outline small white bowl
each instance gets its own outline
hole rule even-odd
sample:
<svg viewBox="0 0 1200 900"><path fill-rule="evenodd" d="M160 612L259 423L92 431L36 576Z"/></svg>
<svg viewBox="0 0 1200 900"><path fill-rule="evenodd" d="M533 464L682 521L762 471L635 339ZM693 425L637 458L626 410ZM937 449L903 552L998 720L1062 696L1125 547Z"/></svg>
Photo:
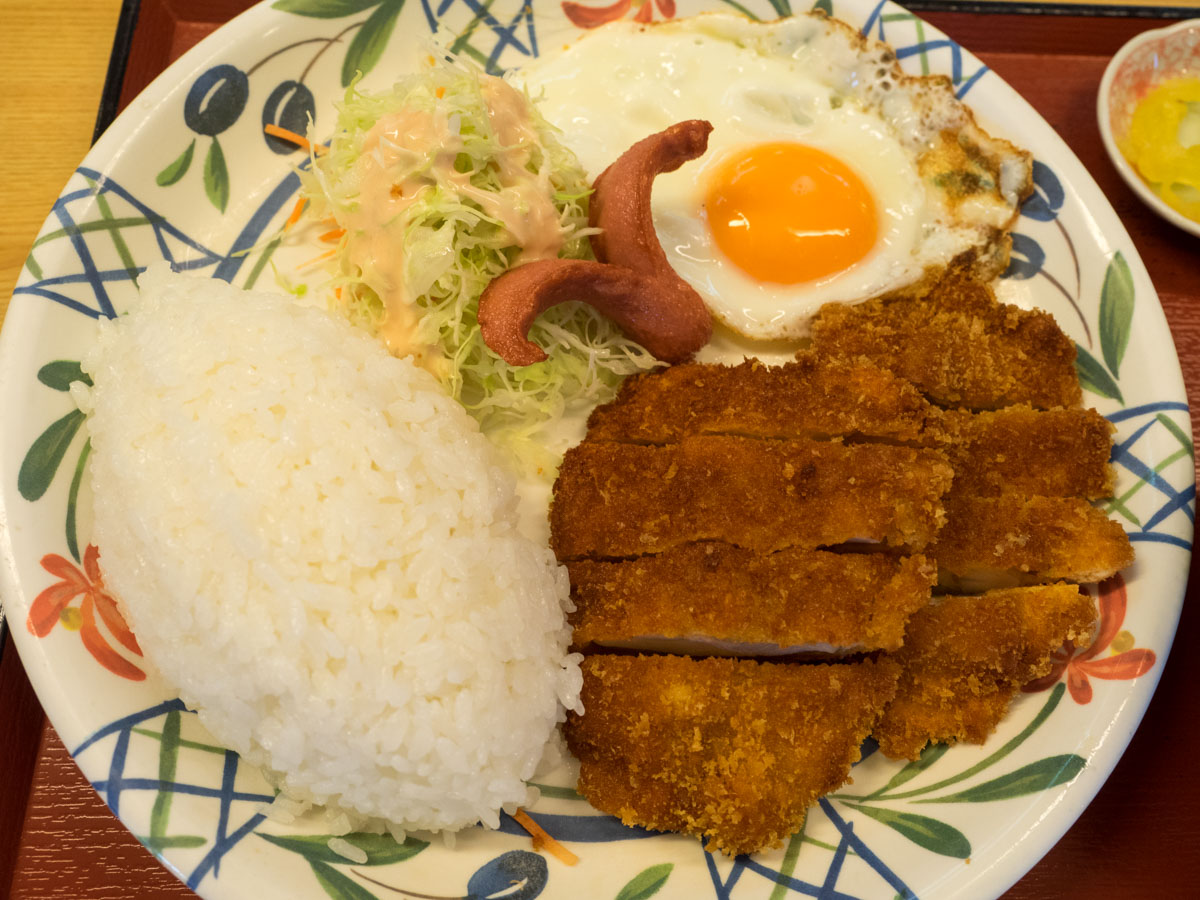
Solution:
<svg viewBox="0 0 1200 900"><path fill-rule="evenodd" d="M1100 84L1097 107L1100 134L1109 157L1122 178L1145 204L1162 217L1183 230L1200 237L1200 223L1188 218L1169 206L1153 192L1118 148L1118 141L1127 132L1137 103L1157 84L1170 78L1190 75L1200 78L1200 19L1190 19L1159 29L1144 32L1126 43L1109 62Z"/></svg>

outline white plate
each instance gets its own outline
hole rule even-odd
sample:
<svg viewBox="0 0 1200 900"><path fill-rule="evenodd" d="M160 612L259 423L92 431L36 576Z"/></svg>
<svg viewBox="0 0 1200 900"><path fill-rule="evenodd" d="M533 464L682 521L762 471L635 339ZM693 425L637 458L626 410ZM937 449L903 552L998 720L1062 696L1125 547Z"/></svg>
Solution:
<svg viewBox="0 0 1200 900"><path fill-rule="evenodd" d="M893 43L908 70L945 72L991 130L1035 151L1037 192L1017 226L1013 268L1000 287L1003 300L1048 309L1078 342L1087 400L1117 424L1118 501L1111 508L1136 543L1137 565L1104 586L1105 627L1098 646L1060 664L1050 686L1024 695L986 746L934 750L909 767L870 754L854 771L854 783L813 808L805 831L779 850L733 860L706 855L696 839L629 831L593 810L565 786L547 791L533 814L582 857L573 869L531 853L529 839L510 821L501 832L464 831L456 848L364 838L368 864L355 865L330 854L322 841L295 840L305 830L262 821L257 805L272 794L260 774L219 748L161 685L129 678L138 659L105 631L79 630L87 584L41 638L27 626L32 604L79 568L89 536L76 533L73 517L84 438L63 385L95 333L95 319L126 307L134 293L132 274L160 256L241 285L271 283L261 239L280 225L293 203L295 154L278 154L263 140L263 110L303 94L292 81L312 89L318 128L330 126L343 68L371 68L366 84L380 86L410 67L434 27L467 54L492 65L512 66L578 32L559 5L445 0L285 0L285 9L257 6L194 48L141 95L102 138L63 191L20 278L0 341L0 404L7 422L0 440L0 577L18 648L51 721L89 779L123 822L193 888L209 898L362 898L400 896L368 879L414 894L483 897L521 882L513 897L675 897L780 898L790 893L851 898L997 896L1031 867L1075 820L1111 771L1142 716L1166 659L1180 609L1191 548L1194 492L1189 415L1173 343L1150 280L1122 226L1090 177L1050 127L977 59L900 8L864 0L835 0L834 13ZM769 19L786 10L787 0L745 0L751 13ZM662 18L671 0L655 0L613 12ZM682 2L678 16L725 5ZM282 252L275 257L285 272L300 259Z"/></svg>

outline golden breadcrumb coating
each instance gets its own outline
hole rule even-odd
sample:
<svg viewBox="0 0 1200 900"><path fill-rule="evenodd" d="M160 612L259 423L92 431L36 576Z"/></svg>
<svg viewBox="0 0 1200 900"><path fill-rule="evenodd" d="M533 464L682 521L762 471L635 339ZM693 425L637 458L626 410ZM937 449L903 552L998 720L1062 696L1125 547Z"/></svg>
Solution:
<svg viewBox="0 0 1200 900"><path fill-rule="evenodd" d="M870 301L859 305L827 304L820 310L811 327L815 350L823 354L849 358L864 356L911 382L936 404L952 408L993 409L1025 403L1041 408L1077 406L1082 395L1074 367L1075 346L1047 312L1024 310L997 302L990 287L958 271L951 271L926 297Z"/></svg>
<svg viewBox="0 0 1200 900"><path fill-rule="evenodd" d="M585 658L582 698L586 715L569 714L564 729L569 747L581 763L578 790L596 807L631 825L708 837L707 848L734 855L775 846L802 826L807 808L819 797L847 782L851 764L860 758L859 746L896 690L898 667L890 661L814 665L756 662L749 660L663 656L604 655Z"/></svg>
<svg viewBox="0 0 1200 900"><path fill-rule="evenodd" d="M775 438L821 439L834 436L863 437L913 443L921 440L930 415L936 411L911 384L867 361L850 361L800 353L795 362L770 368L754 358L735 366L708 364L679 365L626 379L614 401L593 410L588 423L588 439L657 444L675 442L690 434L725 434Z"/></svg>
<svg viewBox="0 0 1200 900"><path fill-rule="evenodd" d="M579 790L593 805L632 824L708 837L708 847L734 855L773 846L802 826L807 807L845 781L862 739L871 730L887 756L915 759L929 742L985 741L1022 685L1048 672L1051 654L1067 640L1085 644L1095 623L1095 603L1075 585L1037 582L1099 580L1132 563L1134 553L1122 527L1087 502L1113 493L1112 426L1093 410L1080 410L1074 346L1048 314L1002 305L965 264L898 297L823 308L813 326L813 348L785 367L686 364L628 379L613 402L592 412L587 440L565 456L551 509L551 544L572 580L574 649L595 653L584 660L583 715L569 714L564 732L581 764ZM817 665L716 657L795 652L799 649L829 654L874 651L876 661ZM925 556L815 550L855 540L925 551ZM943 589L965 592L1004 586L980 596L929 597L933 577ZM639 648L707 656L632 656Z"/></svg>
<svg viewBox="0 0 1200 900"><path fill-rule="evenodd" d="M1050 671L1050 654L1069 639L1080 645L1088 640L1097 614L1093 600L1072 583L995 590L979 596L945 596L912 616L903 648L890 656L902 669L898 690L872 734L888 757L916 759L928 742L949 743L959 741L983 743L1006 713L1019 687Z"/></svg>
<svg viewBox="0 0 1200 900"><path fill-rule="evenodd" d="M1135 554L1122 526L1082 499L1006 495L994 498L975 498L954 496L947 500L946 524L928 553L939 563L939 585L956 590L976 590L983 587L1061 580L1076 582L1100 581L1132 563Z"/></svg>
<svg viewBox="0 0 1200 900"><path fill-rule="evenodd" d="M883 553L853 554L791 549L768 555L717 542L687 544L655 556L620 562L579 561L568 564L576 610L568 617L574 629L573 649L589 650L594 643L648 650L647 638L682 639L709 646L702 648L715 655L761 655L748 645L774 645L781 648L829 644L812 652L844 653L899 648L909 616L928 602L937 568L922 556L898 558Z"/></svg>
<svg viewBox="0 0 1200 900"><path fill-rule="evenodd" d="M812 548L860 539L920 549L933 539L943 520L942 498L953 476L941 451L878 444L844 445L839 442L771 441L725 436L698 436L664 447L585 441L568 451L560 468L550 512L552 547L560 561L583 558L618 558L652 554L695 540L718 540L765 552L791 547Z"/></svg>
<svg viewBox="0 0 1200 900"><path fill-rule="evenodd" d="M956 496L992 497L1010 493L1031 496L1073 496L1092 500L1111 496L1115 479L1110 457L1114 427L1093 409L1071 409L1035 410L1026 404L988 412L946 411L939 423L946 453L955 472L952 493Z"/></svg>

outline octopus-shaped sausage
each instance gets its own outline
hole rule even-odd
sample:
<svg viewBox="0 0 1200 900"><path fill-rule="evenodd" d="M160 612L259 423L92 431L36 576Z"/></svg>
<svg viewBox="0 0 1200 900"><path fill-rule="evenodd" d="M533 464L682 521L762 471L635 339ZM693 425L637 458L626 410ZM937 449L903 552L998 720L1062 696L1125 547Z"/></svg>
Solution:
<svg viewBox="0 0 1200 900"><path fill-rule="evenodd" d="M485 344L512 366L525 366L547 359L544 350L526 337L537 315L560 303L572 300L587 302L616 322L623 332L660 360L670 363L684 362L709 341L712 330L711 314L696 291L672 269L655 233L650 202L653 179L659 174L672 171L704 153L712 126L707 121L689 120L672 126L635 144L602 173L595 183L590 212L590 224L603 230L589 239L597 261L562 259L543 260L516 267L493 280L482 294L477 314Z"/></svg>

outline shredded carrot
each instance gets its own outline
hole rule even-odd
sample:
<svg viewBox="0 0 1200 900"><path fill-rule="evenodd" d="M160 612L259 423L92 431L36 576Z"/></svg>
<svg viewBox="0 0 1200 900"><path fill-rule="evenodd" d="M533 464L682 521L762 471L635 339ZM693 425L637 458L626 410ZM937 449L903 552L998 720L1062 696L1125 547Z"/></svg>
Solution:
<svg viewBox="0 0 1200 900"><path fill-rule="evenodd" d="M310 152L314 152L318 155L325 152L326 148L320 145L314 146L310 143L306 137L295 132L283 128L272 123L264 124L264 130L266 134L288 141Z"/></svg>
<svg viewBox="0 0 1200 900"><path fill-rule="evenodd" d="M284 230L287 231L299 221L307 202L305 198L301 197L296 202L287 220L284 225Z"/></svg>
<svg viewBox="0 0 1200 900"><path fill-rule="evenodd" d="M438 99L442 99L445 95L445 87L438 87L435 92Z"/></svg>
<svg viewBox="0 0 1200 900"><path fill-rule="evenodd" d="M330 242L339 240L345 233L345 229L337 228L320 235L319 240L323 242Z"/></svg>
<svg viewBox="0 0 1200 900"><path fill-rule="evenodd" d="M534 849L538 850L543 848L567 865L572 866L579 862L579 858L552 837L522 809L518 808L513 814L514 820L530 833Z"/></svg>
<svg viewBox="0 0 1200 900"><path fill-rule="evenodd" d="M335 297L339 302L342 298L342 289L339 285L335 290Z"/></svg>
<svg viewBox="0 0 1200 900"><path fill-rule="evenodd" d="M307 268L320 262L330 258L337 254L337 248L332 248L300 265L300 268Z"/></svg>

